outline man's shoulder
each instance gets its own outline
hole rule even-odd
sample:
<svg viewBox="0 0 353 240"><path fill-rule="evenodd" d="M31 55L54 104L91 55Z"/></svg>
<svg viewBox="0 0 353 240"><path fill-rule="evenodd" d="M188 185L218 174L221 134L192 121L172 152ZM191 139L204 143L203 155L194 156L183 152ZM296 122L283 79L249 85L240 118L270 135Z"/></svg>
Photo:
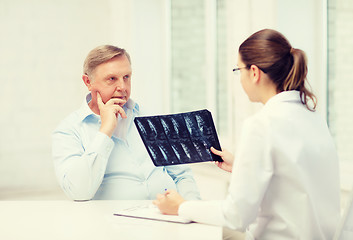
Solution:
<svg viewBox="0 0 353 240"><path fill-rule="evenodd" d="M67 129L71 129L75 128L81 124L83 120L83 117L81 113L80 114L80 110L76 110L65 117L57 126L55 131Z"/></svg>

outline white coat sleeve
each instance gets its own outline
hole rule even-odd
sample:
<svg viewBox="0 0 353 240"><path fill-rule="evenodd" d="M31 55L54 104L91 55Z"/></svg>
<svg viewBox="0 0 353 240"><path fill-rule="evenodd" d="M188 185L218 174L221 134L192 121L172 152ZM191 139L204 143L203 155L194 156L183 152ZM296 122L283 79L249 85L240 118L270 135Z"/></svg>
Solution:
<svg viewBox="0 0 353 240"><path fill-rule="evenodd" d="M244 125L233 168L228 195L224 201L213 201L199 202L195 201L183 203L179 209L179 215L195 221L210 224L221 225L238 230L245 230L255 219L259 210L263 198L273 174L273 169L267 127L253 119L249 119Z"/></svg>

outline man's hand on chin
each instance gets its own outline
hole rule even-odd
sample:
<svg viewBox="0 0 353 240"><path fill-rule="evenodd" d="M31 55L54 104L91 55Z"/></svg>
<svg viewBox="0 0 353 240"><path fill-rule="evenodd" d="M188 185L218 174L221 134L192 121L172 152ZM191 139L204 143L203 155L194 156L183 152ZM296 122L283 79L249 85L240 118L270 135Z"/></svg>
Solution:
<svg viewBox="0 0 353 240"><path fill-rule="evenodd" d="M117 97L112 98L105 103L102 100L101 96L98 91L97 94L97 103L99 111L101 118L101 124L100 131L110 137L111 137L118 123L117 124L117 119L119 115L123 118L127 118L126 114L122 106L126 103L126 99L116 98Z"/></svg>

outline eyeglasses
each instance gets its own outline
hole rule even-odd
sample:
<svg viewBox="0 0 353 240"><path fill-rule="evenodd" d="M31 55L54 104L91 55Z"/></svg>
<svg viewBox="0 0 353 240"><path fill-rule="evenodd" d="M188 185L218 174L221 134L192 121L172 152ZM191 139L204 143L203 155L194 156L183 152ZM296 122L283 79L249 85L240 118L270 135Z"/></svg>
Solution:
<svg viewBox="0 0 353 240"><path fill-rule="evenodd" d="M238 71L241 69L246 68L248 67L237 67L239 68L234 68L233 71L233 73L238 74L236 73L240 73Z"/></svg>
<svg viewBox="0 0 353 240"><path fill-rule="evenodd" d="M239 68L233 68L233 72L235 73L241 69L245 68L249 68L247 67L243 67Z"/></svg>

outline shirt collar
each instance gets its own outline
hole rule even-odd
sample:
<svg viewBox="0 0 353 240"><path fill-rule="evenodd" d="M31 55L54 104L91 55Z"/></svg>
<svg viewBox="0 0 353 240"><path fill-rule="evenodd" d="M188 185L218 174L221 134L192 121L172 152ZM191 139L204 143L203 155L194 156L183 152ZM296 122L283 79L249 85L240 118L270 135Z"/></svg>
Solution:
<svg viewBox="0 0 353 240"><path fill-rule="evenodd" d="M79 116L81 121L83 121L88 117L100 118L100 116L94 113L90 108L88 104L91 100L92 98L91 93L88 93L85 97L81 106L79 110L78 109ZM139 111L139 105L136 103L130 98L123 107L123 109L126 111L128 109L132 110L134 113L138 113Z"/></svg>
<svg viewBox="0 0 353 240"><path fill-rule="evenodd" d="M284 102L295 102L299 103L301 102L300 93L299 91L293 90L291 91L284 91L277 94L269 99L266 103L264 107L272 106L273 105L277 103Z"/></svg>

